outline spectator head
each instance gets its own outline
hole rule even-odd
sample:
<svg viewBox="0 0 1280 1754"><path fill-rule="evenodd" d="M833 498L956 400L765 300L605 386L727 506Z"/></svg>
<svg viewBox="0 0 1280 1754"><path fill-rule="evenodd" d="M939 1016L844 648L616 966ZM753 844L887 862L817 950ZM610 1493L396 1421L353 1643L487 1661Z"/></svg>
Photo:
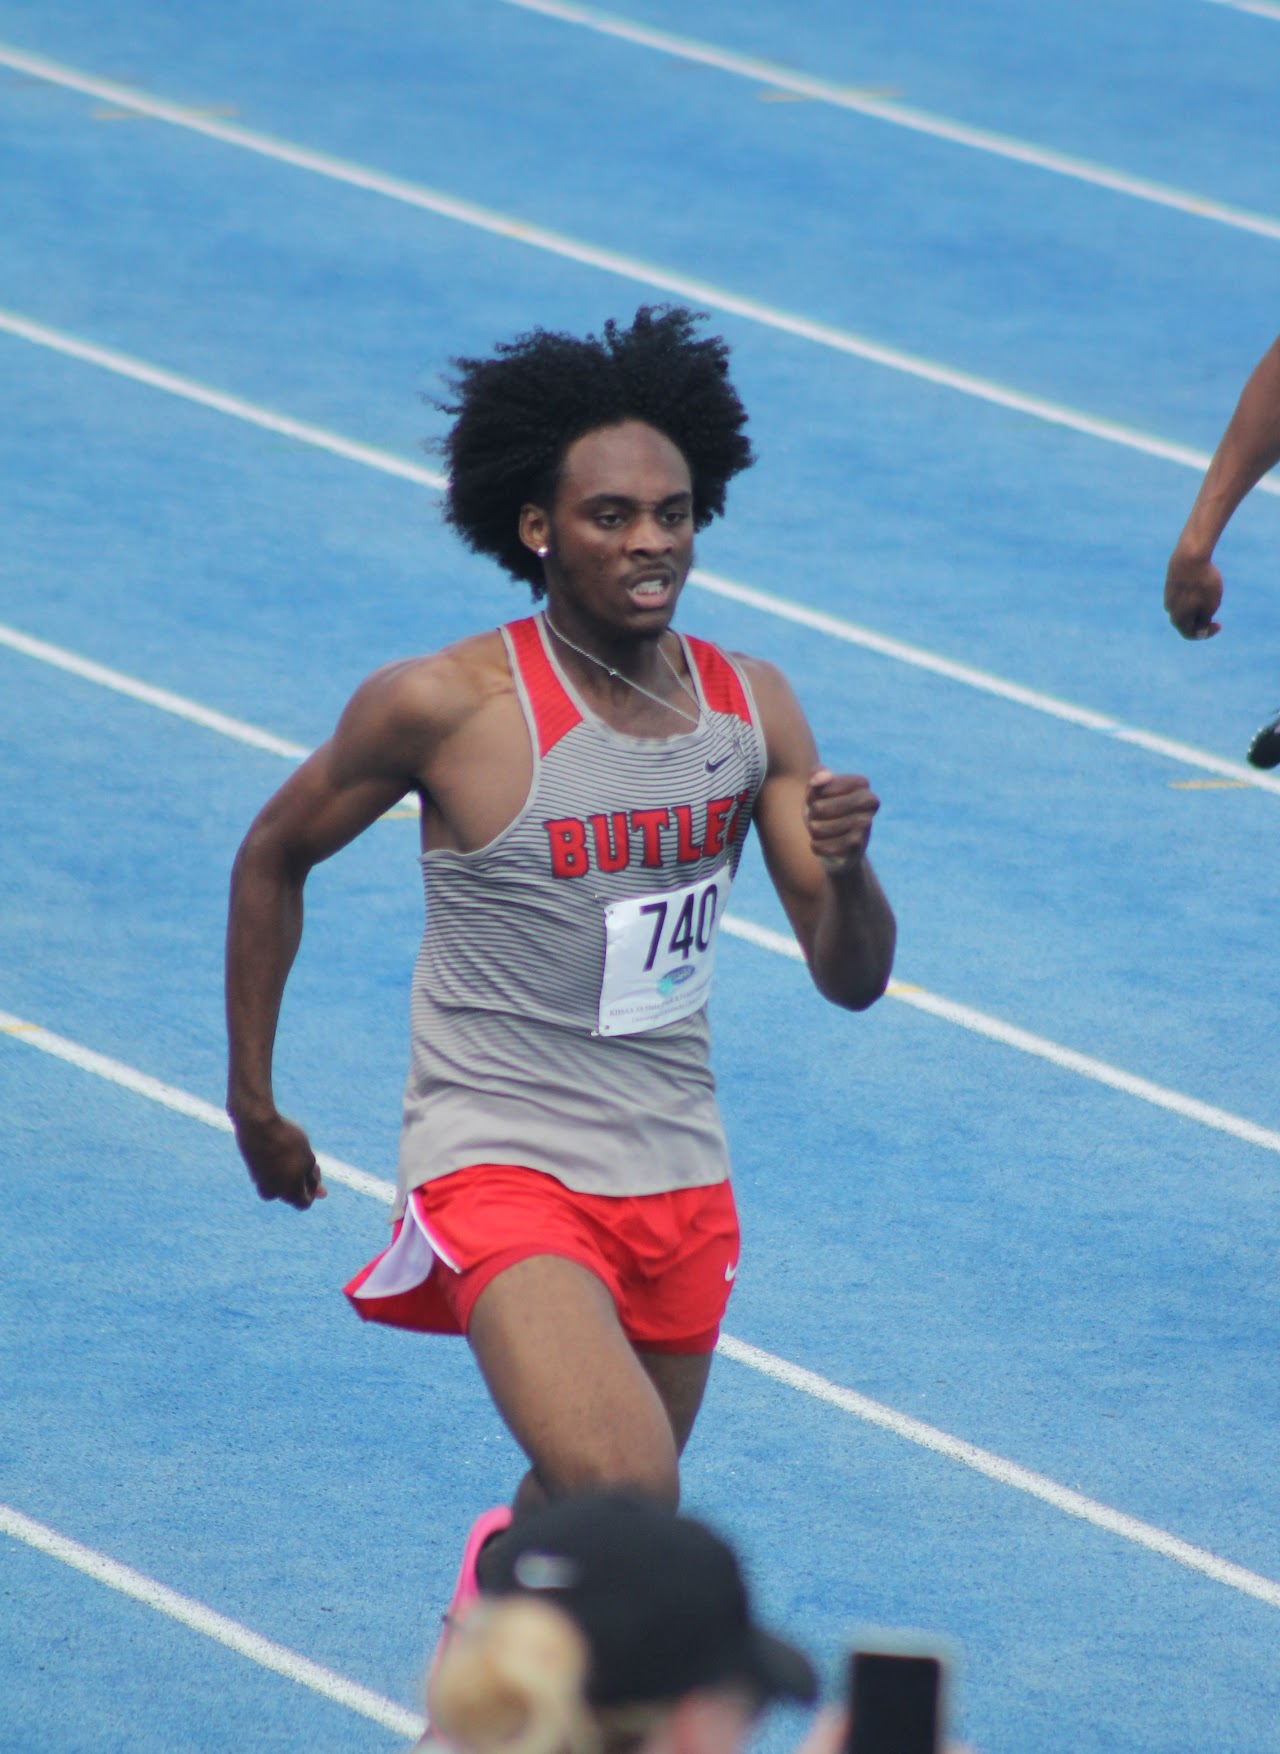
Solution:
<svg viewBox="0 0 1280 1754"><path fill-rule="evenodd" d="M729 1548L705 1526L635 1497L605 1493L563 1500L521 1519L486 1555L486 1592L456 1632L432 1680L433 1733L471 1754L737 1754L761 1708L775 1700L810 1702L817 1696L815 1672L803 1654L755 1625L738 1563Z"/></svg>

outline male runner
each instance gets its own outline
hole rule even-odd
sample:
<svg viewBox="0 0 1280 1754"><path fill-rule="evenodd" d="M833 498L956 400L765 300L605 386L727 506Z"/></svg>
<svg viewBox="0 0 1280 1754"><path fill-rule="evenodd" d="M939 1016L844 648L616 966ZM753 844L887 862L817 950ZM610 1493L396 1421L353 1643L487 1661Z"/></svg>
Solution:
<svg viewBox="0 0 1280 1754"><path fill-rule="evenodd" d="M1276 339L1251 373L1217 448L1167 566L1164 603L1172 623L1186 639L1207 639L1221 631L1216 616L1223 597L1223 577L1211 558L1215 547L1238 505L1270 469L1280 462L1280 339ZM1279 718L1264 725L1254 737L1247 757L1255 766L1270 768L1280 765L1280 722Z"/></svg>
<svg viewBox="0 0 1280 1754"><path fill-rule="evenodd" d="M294 773L254 822L235 861L228 936L229 1112L258 1193L305 1209L326 1192L306 1134L273 1105L270 1059L283 988L301 936L303 883L310 872L411 791L419 796L428 920L412 988L412 1059L404 1105L395 1241L347 1289L360 1313L412 1327L466 1333L498 1409L531 1462L514 1510L586 1486L633 1485L675 1505L679 1457L697 1413L738 1258L738 1234L711 1074L705 1004L717 926L750 824L821 993L847 1009L866 1008L886 989L894 949L894 918L865 853L877 802L864 778L823 769L805 718L779 670L671 631L698 530L723 509L726 481L753 460L722 340L697 336L691 312L642 310L631 328L580 339L536 330L484 360L456 361L447 517L464 538L546 599L543 613L377 671L358 688L331 738ZM467 1545L459 1587L469 1593L483 1541L511 1519L506 1510L481 1517Z"/></svg>

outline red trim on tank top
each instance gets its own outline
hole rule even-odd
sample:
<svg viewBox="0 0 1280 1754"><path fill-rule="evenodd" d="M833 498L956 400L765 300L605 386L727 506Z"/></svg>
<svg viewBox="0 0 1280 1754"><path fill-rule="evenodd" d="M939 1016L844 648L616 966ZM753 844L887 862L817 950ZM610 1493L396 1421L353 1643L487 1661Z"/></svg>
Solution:
<svg viewBox="0 0 1280 1754"><path fill-rule="evenodd" d="M506 630L511 640L517 663L530 703L538 738L540 756L544 757L566 734L583 721L581 713L564 688L547 656L534 616L507 624Z"/></svg>
<svg viewBox="0 0 1280 1754"><path fill-rule="evenodd" d="M751 724L751 714L744 688L734 666L718 647L698 637L685 635L684 640L695 662L707 706L712 711L734 716Z"/></svg>

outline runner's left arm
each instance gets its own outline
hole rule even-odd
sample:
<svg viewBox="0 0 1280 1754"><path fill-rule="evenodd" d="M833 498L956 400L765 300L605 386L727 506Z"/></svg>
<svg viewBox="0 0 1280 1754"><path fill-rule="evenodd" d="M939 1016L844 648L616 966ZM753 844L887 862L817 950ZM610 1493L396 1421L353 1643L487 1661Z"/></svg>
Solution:
<svg viewBox="0 0 1280 1754"><path fill-rule="evenodd" d="M847 1009L866 1009L885 992L892 968L896 934L893 912L866 854L872 823L880 804L864 776L834 773L820 764L813 734L791 688L776 666L757 660L744 660L760 712L768 756L767 773L755 805L754 817L768 871L806 957L814 983L825 998Z"/></svg>

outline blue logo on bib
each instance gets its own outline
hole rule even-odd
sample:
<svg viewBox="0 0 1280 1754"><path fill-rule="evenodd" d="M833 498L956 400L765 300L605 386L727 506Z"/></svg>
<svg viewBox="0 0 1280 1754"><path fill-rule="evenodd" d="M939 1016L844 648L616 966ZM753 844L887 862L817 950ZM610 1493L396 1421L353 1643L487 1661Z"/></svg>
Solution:
<svg viewBox="0 0 1280 1754"><path fill-rule="evenodd" d="M691 964L686 963L679 965L662 976L657 983L657 992L664 997L668 995L679 985L693 977L695 970Z"/></svg>

